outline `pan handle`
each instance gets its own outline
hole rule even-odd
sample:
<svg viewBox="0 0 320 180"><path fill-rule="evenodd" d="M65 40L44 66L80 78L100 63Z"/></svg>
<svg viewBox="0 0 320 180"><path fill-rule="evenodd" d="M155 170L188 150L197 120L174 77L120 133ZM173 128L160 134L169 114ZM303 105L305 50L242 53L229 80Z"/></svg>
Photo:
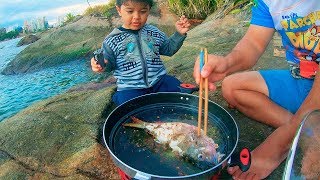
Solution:
<svg viewBox="0 0 320 180"><path fill-rule="evenodd" d="M184 93L192 94L194 92L199 90L199 88L195 85L187 83L181 83L183 84L179 84L181 85L177 87L179 87L181 92Z"/></svg>
<svg viewBox="0 0 320 180"><path fill-rule="evenodd" d="M140 172L137 172L133 178L133 179L140 180L150 180L151 178L152 177L148 174Z"/></svg>
<svg viewBox="0 0 320 180"><path fill-rule="evenodd" d="M232 154L231 158L230 158L228 163L230 167L237 166L241 169L241 171L245 172L250 168L251 162L251 154L249 149L248 148L244 148L238 153L236 153Z"/></svg>

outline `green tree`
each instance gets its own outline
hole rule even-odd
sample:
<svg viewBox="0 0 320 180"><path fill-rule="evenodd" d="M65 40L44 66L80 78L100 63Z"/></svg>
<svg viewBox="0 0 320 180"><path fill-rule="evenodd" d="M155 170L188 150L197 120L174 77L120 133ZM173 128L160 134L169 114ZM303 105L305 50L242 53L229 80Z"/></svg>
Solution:
<svg viewBox="0 0 320 180"><path fill-rule="evenodd" d="M17 29L6 33L1 33L0 36L0 41L2 41L7 39L11 39L15 38L19 36L19 32Z"/></svg>
<svg viewBox="0 0 320 180"><path fill-rule="evenodd" d="M66 16L66 20L65 23L67 23L72 22L75 18L75 17L72 13L68 13Z"/></svg>

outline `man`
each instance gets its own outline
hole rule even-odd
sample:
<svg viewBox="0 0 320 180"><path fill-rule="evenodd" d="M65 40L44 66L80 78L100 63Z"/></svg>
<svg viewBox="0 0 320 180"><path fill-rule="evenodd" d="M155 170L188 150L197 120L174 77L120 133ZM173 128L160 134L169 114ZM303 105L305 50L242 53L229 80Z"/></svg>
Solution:
<svg viewBox="0 0 320 180"><path fill-rule="evenodd" d="M262 179L267 177L285 159L296 131L304 115L314 109L320 109L320 79L319 75L320 45L320 4L318 0L289 0L285 1L277 0L273 1L267 0L256 0L252 12L252 20L247 32L234 48L228 55L224 56L209 55L208 62L203 68L201 72L201 76L209 79L209 87L212 91L216 89L214 83L223 79L222 86L222 94L231 107L235 107L246 115L260 122L267 124L276 128L276 129L265 141L252 151L252 161L250 169L246 172L242 172L238 167L228 168L228 172L232 175L234 179ZM282 37L283 44L286 50L286 57L290 67L288 70L273 70L253 71L239 72L249 69L253 67L265 50L272 38L275 30L279 32ZM194 68L194 78L198 84L200 77L199 61L196 61Z"/></svg>

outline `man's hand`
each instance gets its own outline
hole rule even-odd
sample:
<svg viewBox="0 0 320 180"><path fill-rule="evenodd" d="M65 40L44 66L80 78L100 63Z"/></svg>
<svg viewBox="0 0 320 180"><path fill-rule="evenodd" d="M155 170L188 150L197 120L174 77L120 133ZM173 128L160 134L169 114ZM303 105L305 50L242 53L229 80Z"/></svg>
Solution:
<svg viewBox="0 0 320 180"><path fill-rule="evenodd" d="M104 70L105 69L101 67L97 61L96 63L96 61L93 57L91 60L91 67L94 72L103 72ZM107 65L108 61L105 59L104 60L104 61Z"/></svg>
<svg viewBox="0 0 320 180"><path fill-rule="evenodd" d="M226 77L228 68L227 64L227 60L225 57L221 56L214 55L212 54L208 54L208 63L206 63L203 67L202 71L200 73L199 56L197 59L194 66L194 70L193 75L195 80L198 85L200 81L200 77L207 78L208 76L209 85L209 89L214 91L215 89L216 91L216 86L214 83L221 80Z"/></svg>
<svg viewBox="0 0 320 180"><path fill-rule="evenodd" d="M186 17L183 14L183 17L182 15L178 21L177 21L175 25L177 32L178 32L182 35L185 35L188 30L189 32L189 29L191 25Z"/></svg>

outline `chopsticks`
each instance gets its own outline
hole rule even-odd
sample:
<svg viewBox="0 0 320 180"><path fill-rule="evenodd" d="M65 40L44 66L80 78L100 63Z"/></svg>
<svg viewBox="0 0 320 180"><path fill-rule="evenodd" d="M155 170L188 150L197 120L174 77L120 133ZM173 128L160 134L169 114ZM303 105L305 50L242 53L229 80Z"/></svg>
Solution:
<svg viewBox="0 0 320 180"><path fill-rule="evenodd" d="M204 131L204 135L208 134L207 133L208 112L208 78L204 78L200 77L199 90L199 96L198 115L198 136L202 135L201 134L202 115L203 99L203 90L204 92ZM200 73L205 63L206 64L208 61L208 55L207 48L201 48L200 55Z"/></svg>

